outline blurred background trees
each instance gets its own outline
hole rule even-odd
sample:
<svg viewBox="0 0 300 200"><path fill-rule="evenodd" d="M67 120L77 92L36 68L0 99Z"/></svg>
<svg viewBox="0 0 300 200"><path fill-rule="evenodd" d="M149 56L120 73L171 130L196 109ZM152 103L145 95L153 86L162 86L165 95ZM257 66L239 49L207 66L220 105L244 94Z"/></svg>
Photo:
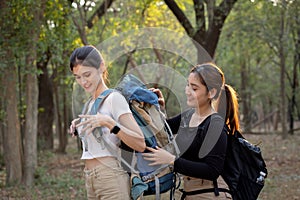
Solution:
<svg viewBox="0 0 300 200"><path fill-rule="evenodd" d="M69 70L69 57L74 48L87 44L98 45L110 41L106 48L108 54L118 48L132 46L130 50L107 63L110 79L110 85L112 88L123 74L137 67L151 63L169 67L186 77L191 66L206 61L202 59L203 47L208 54L225 72L227 82L238 91L240 99L240 114L245 133L280 132L284 138L288 133L292 134L300 129L296 124L300 118L299 97L300 37L300 1L270 0L259 1L251 0L242 1L232 0L177 1L167 0L97 0L93 1L75 0L26 0L0 1L0 60L0 78L2 95L0 95L0 116L1 154L5 164L8 185L22 182L29 186L34 183L34 174L37 163L38 150L53 150L64 153L68 144L67 130L72 117L72 90L74 81ZM144 44L138 44L131 38L123 37L123 41L117 40L120 35L129 32L137 37L141 30L154 30L155 26L166 30L161 36L173 42L164 49L154 39L144 40ZM166 94L168 115L172 116L179 112L178 101L173 93L162 85L157 84ZM193 57L189 60L174 52L165 51L172 46ZM179 39L179 35L194 39L190 46L184 46ZM166 72L159 72L153 82L158 84L166 77L170 78ZM178 38L170 38L167 29L178 34ZM141 80L148 78L139 73ZM115 36L116 42L111 42Z"/></svg>

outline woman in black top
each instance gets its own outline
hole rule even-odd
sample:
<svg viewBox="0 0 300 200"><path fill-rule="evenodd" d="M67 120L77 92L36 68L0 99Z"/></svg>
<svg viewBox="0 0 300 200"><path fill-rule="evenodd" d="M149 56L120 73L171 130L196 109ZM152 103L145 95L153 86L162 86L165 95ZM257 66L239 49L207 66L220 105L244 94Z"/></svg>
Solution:
<svg viewBox="0 0 300 200"><path fill-rule="evenodd" d="M223 188L227 186L220 176L223 169L227 145L227 136L228 128L231 130L239 129L238 110L238 106L236 94L232 87L225 84L225 80L223 72L215 65L211 63L207 63L194 67L190 72L187 85L185 91L187 98L187 105L192 108L169 120L168 121L173 133L177 133L176 137L176 141L180 151L180 155L178 158L161 148L157 147L156 149L148 148L152 153L144 153L144 157L152 162L152 165L165 164L169 164L174 166L174 171L183 175L184 183L184 191L189 192L205 189L209 189L207 192L199 194L188 194L185 199L224 199L231 198L230 194L215 191L216 185ZM161 92L157 89L152 89L159 97L160 103L163 108L165 103Z"/></svg>

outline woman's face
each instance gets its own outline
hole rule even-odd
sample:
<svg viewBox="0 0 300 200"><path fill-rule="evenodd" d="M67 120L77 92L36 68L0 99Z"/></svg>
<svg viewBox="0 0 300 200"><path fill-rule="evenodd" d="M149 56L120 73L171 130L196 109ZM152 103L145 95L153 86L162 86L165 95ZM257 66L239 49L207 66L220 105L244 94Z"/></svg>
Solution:
<svg viewBox="0 0 300 200"><path fill-rule="evenodd" d="M187 98L187 105L194 108L201 107L204 105L209 104L210 100L209 99L209 94L207 90L206 86L201 83L199 78L197 74L195 73L190 73L188 80L187 87L186 85L185 91Z"/></svg>
<svg viewBox="0 0 300 200"><path fill-rule="evenodd" d="M85 91L91 94L95 93L95 92L98 87L98 86L101 81L101 75L100 68L98 69L91 67L79 65L77 65L77 66L73 68L73 74L77 82L81 87L85 89Z"/></svg>

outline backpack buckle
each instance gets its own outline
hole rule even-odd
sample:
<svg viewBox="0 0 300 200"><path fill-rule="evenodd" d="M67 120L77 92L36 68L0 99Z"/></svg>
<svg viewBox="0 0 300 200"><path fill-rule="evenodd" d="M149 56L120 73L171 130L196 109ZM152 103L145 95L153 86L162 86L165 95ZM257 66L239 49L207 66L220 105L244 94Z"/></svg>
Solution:
<svg viewBox="0 0 300 200"><path fill-rule="evenodd" d="M264 184L264 180L266 176L266 173L262 171L260 171L260 176L256 179L256 183L264 185L262 184Z"/></svg>

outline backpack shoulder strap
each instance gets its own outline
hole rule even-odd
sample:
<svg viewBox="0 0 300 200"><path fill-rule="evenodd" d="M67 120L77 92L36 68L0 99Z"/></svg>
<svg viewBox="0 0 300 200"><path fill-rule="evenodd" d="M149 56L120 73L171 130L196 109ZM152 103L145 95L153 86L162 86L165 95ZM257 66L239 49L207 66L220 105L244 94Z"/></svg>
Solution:
<svg viewBox="0 0 300 200"><path fill-rule="evenodd" d="M87 114L88 106L90 103L92 99L91 96L85 103L82 110L81 114Z"/></svg>
<svg viewBox="0 0 300 200"><path fill-rule="evenodd" d="M100 107L104 101L109 95L110 94L115 90L113 89L108 89L104 91L97 97L97 98L94 103L91 111L91 114L97 114L97 111ZM82 110L82 114L87 114L88 110L88 106L92 100L91 96L86 103L84 105Z"/></svg>
<svg viewBox="0 0 300 200"><path fill-rule="evenodd" d="M104 91L103 91L96 99L93 105L91 110L91 114L97 114L97 112L103 103L106 98L113 92L114 92L114 89L108 89Z"/></svg>
<svg viewBox="0 0 300 200"><path fill-rule="evenodd" d="M209 116L203 121L203 123L202 127L205 132L205 134L203 142L201 146L198 154L199 156L199 158L203 158L207 155L208 155L211 150L212 150L219 139L223 131L224 127L224 119L218 114L213 114Z"/></svg>
<svg viewBox="0 0 300 200"><path fill-rule="evenodd" d="M181 114L181 124L183 127L187 127L191 118L192 114L196 111L194 109L190 109L185 111Z"/></svg>

